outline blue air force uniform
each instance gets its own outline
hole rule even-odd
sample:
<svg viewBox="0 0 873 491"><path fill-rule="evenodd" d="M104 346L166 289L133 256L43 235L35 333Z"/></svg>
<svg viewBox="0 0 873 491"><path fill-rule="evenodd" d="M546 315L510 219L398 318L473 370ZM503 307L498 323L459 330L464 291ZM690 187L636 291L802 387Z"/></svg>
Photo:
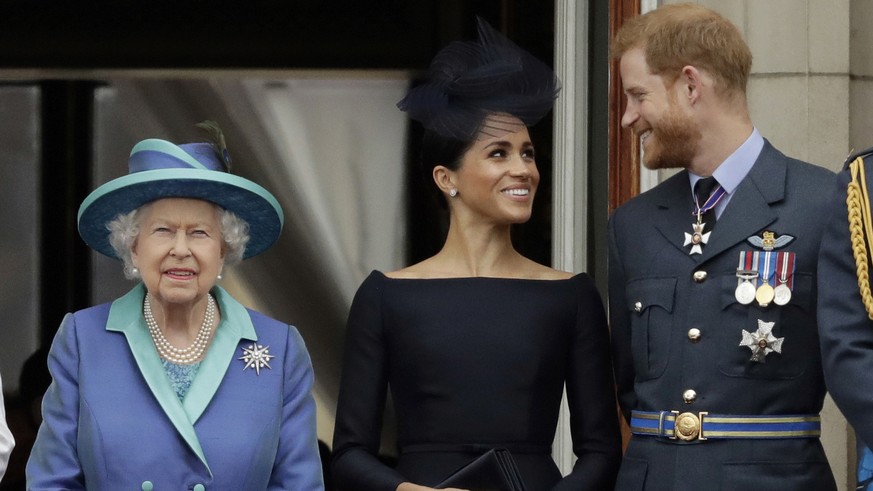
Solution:
<svg viewBox="0 0 873 491"><path fill-rule="evenodd" d="M754 131L747 141L713 173L725 192L714 208L718 219L710 232L696 235L692 185L700 178L683 171L617 209L609 224L609 309L619 402L633 432L618 478L617 490L836 490L836 485L820 441L820 412L825 394L816 321L816 278L818 250L825 224L823 187L834 178L831 171L784 156Z"/></svg>

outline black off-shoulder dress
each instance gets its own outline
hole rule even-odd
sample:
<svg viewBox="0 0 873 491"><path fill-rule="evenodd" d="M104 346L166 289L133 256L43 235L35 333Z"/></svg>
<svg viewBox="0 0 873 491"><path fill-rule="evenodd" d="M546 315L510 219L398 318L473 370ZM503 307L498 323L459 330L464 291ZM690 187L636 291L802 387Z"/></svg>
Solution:
<svg viewBox="0 0 873 491"><path fill-rule="evenodd" d="M344 362L334 438L332 470L335 481L343 491L393 491L403 481L432 486L489 447L505 447L512 451L528 490L611 490L620 460L620 438L614 394L607 326L601 299L590 278L583 273L562 281L494 278L392 279L375 270L362 284L355 297L348 320ZM571 474L563 479L550 455L565 381L569 401L573 447L578 460ZM399 460L395 470L378 460L384 405L389 388L395 406L398 428Z"/></svg>

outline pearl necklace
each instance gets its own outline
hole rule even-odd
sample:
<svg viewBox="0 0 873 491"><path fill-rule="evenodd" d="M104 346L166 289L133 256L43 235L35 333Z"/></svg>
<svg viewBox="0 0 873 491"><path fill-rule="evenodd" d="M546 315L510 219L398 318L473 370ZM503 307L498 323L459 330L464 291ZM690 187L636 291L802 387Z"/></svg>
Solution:
<svg viewBox="0 0 873 491"><path fill-rule="evenodd" d="M215 302L211 294L207 294L207 306L202 324L194 341L191 345L185 348L178 348L172 345L160 329L152 313L149 301L149 296L147 292L143 305L143 314L151 336L161 358L176 364L189 364L201 359L210 340L215 311Z"/></svg>

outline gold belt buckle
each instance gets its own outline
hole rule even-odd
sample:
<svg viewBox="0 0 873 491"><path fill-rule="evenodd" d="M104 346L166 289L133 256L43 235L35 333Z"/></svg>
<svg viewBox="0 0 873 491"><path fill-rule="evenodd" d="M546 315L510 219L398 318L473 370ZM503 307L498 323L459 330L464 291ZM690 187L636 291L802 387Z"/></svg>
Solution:
<svg viewBox="0 0 873 491"><path fill-rule="evenodd" d="M706 440L702 430L702 423L704 418L709 412L700 412L696 414L689 412L680 413L674 410L670 412L674 415L674 435L671 439L679 439L685 441L701 440Z"/></svg>

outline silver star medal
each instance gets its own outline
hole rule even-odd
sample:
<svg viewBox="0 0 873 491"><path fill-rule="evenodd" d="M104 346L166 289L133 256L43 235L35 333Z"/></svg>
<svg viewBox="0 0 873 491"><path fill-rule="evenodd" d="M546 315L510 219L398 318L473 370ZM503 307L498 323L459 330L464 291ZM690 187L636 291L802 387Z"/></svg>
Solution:
<svg viewBox="0 0 873 491"><path fill-rule="evenodd" d="M748 346L752 352L751 361L762 363L766 362L765 357L770 353L774 351L781 354L781 349L784 337L777 338L771 333L776 322L765 322L759 319L758 322L758 330L754 333L750 333L744 329L742 332L742 340L738 346Z"/></svg>
<svg viewBox="0 0 873 491"><path fill-rule="evenodd" d="M249 348L242 348L243 352L243 356L237 359L245 361L244 371L249 368L253 368L256 370L256 374L259 375L260 369L265 367L271 369L272 369L268 362L276 356L269 354L269 347L253 343Z"/></svg>
<svg viewBox="0 0 873 491"><path fill-rule="evenodd" d="M693 233L690 234L686 232L684 233L685 237L684 246L692 245L689 255L698 254L702 254L702 246L707 244L711 232L703 233L705 223L700 222L692 224Z"/></svg>

